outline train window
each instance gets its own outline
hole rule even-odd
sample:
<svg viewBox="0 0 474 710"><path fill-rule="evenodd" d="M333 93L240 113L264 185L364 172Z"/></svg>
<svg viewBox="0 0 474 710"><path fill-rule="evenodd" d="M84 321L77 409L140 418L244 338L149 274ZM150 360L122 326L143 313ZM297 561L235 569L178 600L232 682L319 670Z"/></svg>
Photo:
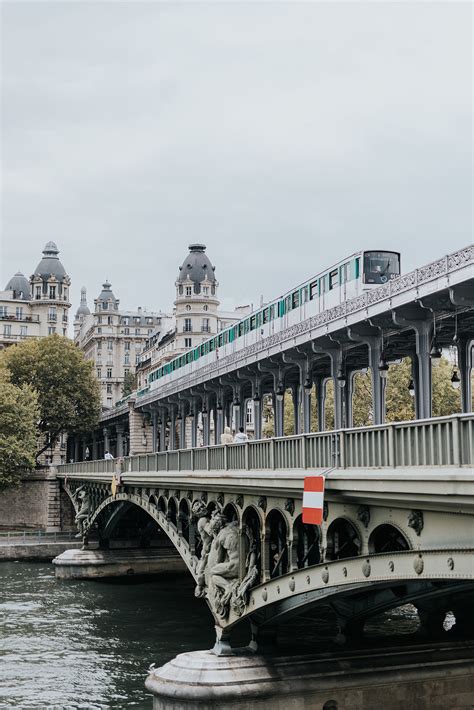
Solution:
<svg viewBox="0 0 474 710"><path fill-rule="evenodd" d="M250 330L254 330L256 327L256 317L254 314L250 319Z"/></svg>
<svg viewBox="0 0 474 710"><path fill-rule="evenodd" d="M360 259L358 256L355 261L355 265L354 278L357 279L360 277Z"/></svg>
<svg viewBox="0 0 474 710"><path fill-rule="evenodd" d="M311 301L312 300L318 295L318 281L316 280L312 282L311 282L309 287L310 297L309 295Z"/></svg>
<svg viewBox="0 0 474 710"><path fill-rule="evenodd" d="M243 322L242 322L238 324L238 337L241 337L244 331L244 326Z"/></svg>
<svg viewBox="0 0 474 710"><path fill-rule="evenodd" d="M274 319L275 317L275 306L274 304L269 307L269 319L270 321Z"/></svg>
<svg viewBox="0 0 474 710"><path fill-rule="evenodd" d="M244 322L244 333L248 333L250 329L250 319L246 319Z"/></svg>
<svg viewBox="0 0 474 710"><path fill-rule="evenodd" d="M350 264L349 262L347 263L342 265L341 268L341 284L343 284L350 280Z"/></svg>
<svg viewBox="0 0 474 710"><path fill-rule="evenodd" d="M338 287L339 283L339 270L336 268L329 273L329 290L331 290Z"/></svg>
<svg viewBox="0 0 474 710"><path fill-rule="evenodd" d="M327 274L320 278L319 283L319 289L320 295L328 291L328 276Z"/></svg>
<svg viewBox="0 0 474 710"><path fill-rule="evenodd" d="M292 294L292 308L297 308L300 304L300 295L299 291L297 291Z"/></svg>
<svg viewBox="0 0 474 710"><path fill-rule="evenodd" d="M270 309L268 308L266 308L262 313L262 320L263 324L267 323L269 320L269 313Z"/></svg>
<svg viewBox="0 0 474 710"><path fill-rule="evenodd" d="M400 254L393 252L373 252L364 252L363 282L367 284L382 284L395 277L400 274Z"/></svg>

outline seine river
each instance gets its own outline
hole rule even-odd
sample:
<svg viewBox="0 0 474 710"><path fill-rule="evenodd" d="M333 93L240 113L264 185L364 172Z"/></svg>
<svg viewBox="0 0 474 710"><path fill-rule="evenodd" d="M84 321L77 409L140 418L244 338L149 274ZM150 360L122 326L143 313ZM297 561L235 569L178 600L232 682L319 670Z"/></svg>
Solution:
<svg viewBox="0 0 474 710"><path fill-rule="evenodd" d="M68 710L72 709L137 708L151 710L152 701L143 685L150 663L161 665L183 651L210 648L214 642L213 623L204 601L194 598L192 578L182 575L139 582L134 580L96 581L57 581L51 564L16 563L0 563L0 708ZM309 629L316 620L303 618L293 621L286 634L287 638L297 639L299 652L303 650L301 640L305 639L312 651L327 644L332 631L324 613L310 634ZM390 636L392 632L411 633L417 628L416 614L406 608L401 612L396 610L379 622L375 632ZM285 643L284 628L281 641ZM238 642L243 644L247 634Z"/></svg>

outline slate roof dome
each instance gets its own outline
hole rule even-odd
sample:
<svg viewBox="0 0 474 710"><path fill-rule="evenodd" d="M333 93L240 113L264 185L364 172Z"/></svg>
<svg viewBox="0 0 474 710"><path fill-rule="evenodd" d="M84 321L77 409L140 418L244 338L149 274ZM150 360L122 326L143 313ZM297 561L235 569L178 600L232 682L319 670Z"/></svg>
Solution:
<svg viewBox="0 0 474 710"><path fill-rule="evenodd" d="M81 301L76 313L76 318L83 316L90 315L90 310L87 305L86 296L86 288L82 286L81 291Z"/></svg>
<svg viewBox="0 0 474 710"><path fill-rule="evenodd" d="M97 299L95 300L103 302L107 302L111 300L115 302L117 300L111 289L111 284L106 280L102 286L102 290Z"/></svg>
<svg viewBox="0 0 474 710"><path fill-rule="evenodd" d="M206 246L202 244L191 244L189 247L189 253L179 270L178 281L183 282L187 280L188 276L191 281L197 284L203 282L206 278L211 282L216 282L215 271L215 266L213 266L205 253Z"/></svg>
<svg viewBox="0 0 474 710"><path fill-rule="evenodd" d="M6 291L10 290L14 292L14 298L17 298L27 300L31 299L31 294L30 285L28 280L22 273L18 271L9 281L5 288Z"/></svg>
<svg viewBox="0 0 474 710"><path fill-rule="evenodd" d="M39 275L44 280L48 280L52 275L60 282L64 281L65 277L67 276L64 268L58 257L59 251L57 246L54 241L49 241L45 246L42 259L34 271L34 275Z"/></svg>

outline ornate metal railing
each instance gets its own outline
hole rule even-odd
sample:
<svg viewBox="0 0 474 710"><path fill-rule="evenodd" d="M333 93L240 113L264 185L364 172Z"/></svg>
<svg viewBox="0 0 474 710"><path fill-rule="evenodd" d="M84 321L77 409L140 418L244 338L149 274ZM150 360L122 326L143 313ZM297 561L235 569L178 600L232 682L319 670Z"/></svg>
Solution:
<svg viewBox="0 0 474 710"><path fill-rule="evenodd" d="M393 423L377 426L320 432L295 436L250 441L244 444L235 444L169 451L131 456L123 459L123 470L136 472L189 471L266 470L299 469L310 470L359 468L434 467L472 467L474 472L474 414L467 414L423 420ZM99 460L57 466L60 473L111 473L116 469L117 461Z"/></svg>

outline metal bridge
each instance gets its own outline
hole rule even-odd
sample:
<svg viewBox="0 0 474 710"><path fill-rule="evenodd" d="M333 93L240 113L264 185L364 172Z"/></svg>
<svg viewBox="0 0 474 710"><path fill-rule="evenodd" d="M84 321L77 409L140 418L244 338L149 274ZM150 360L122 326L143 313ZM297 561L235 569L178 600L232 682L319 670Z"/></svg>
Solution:
<svg viewBox="0 0 474 710"><path fill-rule="evenodd" d="M409 600L417 606L425 623L439 629L446 610L455 610L459 619L468 619L474 590L474 414L309 434L230 445L162 452L127 457L122 460L100 460L59 466L57 474L75 505L85 543L107 551L111 543L128 545L135 524L137 544L153 545L153 536L166 537L196 581L196 594L206 599L218 632L217 652L228 651L228 633L246 617L251 621L256 643L259 633L289 615L309 611L323 600L331 605L344 635L360 630L366 617ZM303 477L323 471L326 475L324 521L320 528L302 523ZM70 564L60 557L56 564Z"/></svg>
<svg viewBox="0 0 474 710"><path fill-rule="evenodd" d="M212 424L215 444L219 443L225 425L246 426L247 402L251 401L254 413L255 439L262 439L262 398L269 395L273 404L275 438L283 435L284 398L291 392L296 434L309 433L311 429L311 398L316 397L319 427L324 429L326 393L326 382L334 381L334 421L336 430L352 427L353 377L358 370L371 369L373 423L382 426L385 420L385 369L404 357L411 357L416 418L425 420L432 416L431 359L448 346L456 348L463 413L472 412L472 347L474 335L474 245L465 248L422 267L268 337L259 337L255 343L199 368L191 375L183 376L176 372L172 381L134 395L121 405L103 414L100 429L69 441L68 459L81 460L87 446L95 459L103 456L104 450L112 450L118 456L198 447L198 426L205 446L211 444Z"/></svg>

